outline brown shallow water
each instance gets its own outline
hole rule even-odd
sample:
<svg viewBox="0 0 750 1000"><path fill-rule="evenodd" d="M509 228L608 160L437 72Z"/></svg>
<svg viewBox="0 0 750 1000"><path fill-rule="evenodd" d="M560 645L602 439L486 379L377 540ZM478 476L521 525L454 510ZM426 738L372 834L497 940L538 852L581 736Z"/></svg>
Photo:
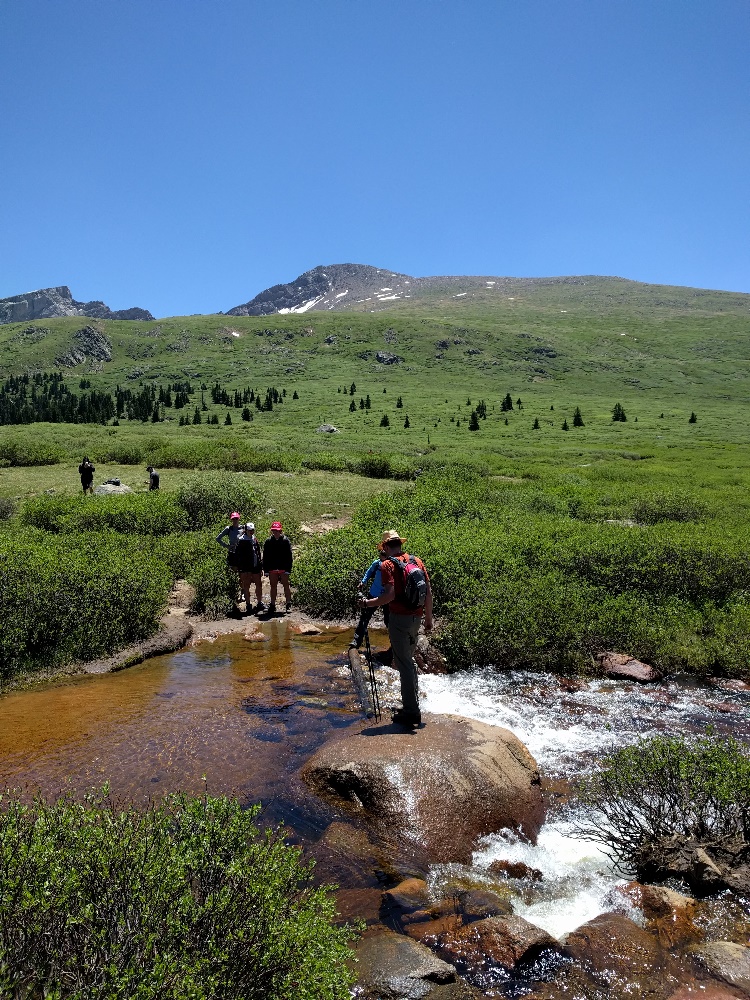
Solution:
<svg viewBox="0 0 750 1000"><path fill-rule="evenodd" d="M263 802L268 821L285 820L317 827L331 821L295 777L302 762L334 731L356 723L361 718L352 690L344 652L349 636L333 631L310 637L292 635L283 622L268 622L260 626L270 641L248 642L236 634L157 658L118 673L84 678L40 690L10 694L0 699L0 787L26 787L53 795L64 789L79 792L110 782L113 794L141 801L172 791L234 793L245 803Z"/></svg>

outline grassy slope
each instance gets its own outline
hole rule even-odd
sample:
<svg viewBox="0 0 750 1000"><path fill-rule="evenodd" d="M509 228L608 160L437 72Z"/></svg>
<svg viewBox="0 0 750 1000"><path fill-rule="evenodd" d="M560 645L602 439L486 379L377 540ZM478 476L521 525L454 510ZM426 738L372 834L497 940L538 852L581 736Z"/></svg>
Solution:
<svg viewBox="0 0 750 1000"><path fill-rule="evenodd" d="M215 430L174 428L177 416L157 428L140 424L134 430L147 438L155 433L250 435L259 445L282 443L308 452L322 447L348 451L372 447L419 453L429 442L454 457L465 454L467 445L498 460L514 448L572 447L558 434L560 422L580 404L588 427L576 433L577 450L595 447L631 449L714 440L744 444L747 437L742 411L750 394L750 296L643 285L611 279L593 279L586 285L538 285L513 290L513 297L480 288L460 299L435 297L417 306L402 304L378 313L318 313L260 318L178 317L147 324L118 321L91 321L111 339L115 357L105 365L90 362L69 371L73 386L85 372L95 386L137 385L141 376L164 381L187 377L211 384L216 377L229 386L296 388L301 397L268 414L256 414L252 426ZM0 372L53 368L83 322L79 317L0 327ZM491 416L477 436L450 423L450 416L466 417L466 398L487 400ZM356 400L368 392L374 404L371 413L348 413L349 401L336 388L356 382ZM506 430L497 406L505 391L524 400L523 415L512 414ZM98 429L78 428L69 439L73 450L83 449ZM379 365L371 352L384 349L404 357L402 365ZM619 399L632 421L612 427L608 412ZM343 432L323 441L314 429L327 420ZM22 333L32 327L51 331L40 339ZM699 413L699 423L689 428L685 424L691 409ZM381 414L388 413L392 426L388 431L379 428ZM542 433L530 431L535 415L542 421ZM404 398L404 410L395 410L397 394ZM403 416L408 413L412 428L403 430ZM450 347L438 350L435 343L446 340Z"/></svg>

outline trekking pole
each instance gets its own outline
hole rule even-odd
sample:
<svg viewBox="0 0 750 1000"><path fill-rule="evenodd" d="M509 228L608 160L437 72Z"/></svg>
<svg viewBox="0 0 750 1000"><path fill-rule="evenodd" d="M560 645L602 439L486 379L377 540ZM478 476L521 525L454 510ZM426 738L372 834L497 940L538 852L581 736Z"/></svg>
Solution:
<svg viewBox="0 0 750 1000"><path fill-rule="evenodd" d="M381 717L381 711L377 681L375 676L373 660L369 636L369 630L366 629L364 634L366 658L368 663L369 671L373 710L376 721L380 721Z"/></svg>

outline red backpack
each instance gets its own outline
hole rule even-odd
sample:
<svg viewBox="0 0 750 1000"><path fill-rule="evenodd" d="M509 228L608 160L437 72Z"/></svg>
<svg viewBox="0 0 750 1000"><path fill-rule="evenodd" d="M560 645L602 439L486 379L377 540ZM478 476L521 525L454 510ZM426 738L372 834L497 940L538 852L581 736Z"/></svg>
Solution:
<svg viewBox="0 0 750 1000"><path fill-rule="evenodd" d="M403 584L403 595L397 595L397 599L412 610L424 607L427 594L427 577L424 570L413 556L409 555L406 560L391 557L388 561L398 568Z"/></svg>

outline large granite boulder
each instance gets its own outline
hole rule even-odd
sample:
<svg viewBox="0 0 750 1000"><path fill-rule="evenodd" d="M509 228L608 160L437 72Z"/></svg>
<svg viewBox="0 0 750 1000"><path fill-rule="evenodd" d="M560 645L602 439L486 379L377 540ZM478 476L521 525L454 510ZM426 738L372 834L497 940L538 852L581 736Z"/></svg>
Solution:
<svg viewBox="0 0 750 1000"><path fill-rule="evenodd" d="M406 732L394 726L364 724L360 732L325 744L303 768L303 777L309 787L332 804L402 842L412 844L430 862L469 862L479 837L504 828L516 829L534 843L545 815L537 763L513 733L501 728L453 715L427 715L422 729Z"/></svg>
<svg viewBox="0 0 750 1000"><path fill-rule="evenodd" d="M727 941L717 941L695 947L692 951L693 956L699 964L714 977L731 986L750 993L750 947L740 944Z"/></svg>
<svg viewBox="0 0 750 1000"><path fill-rule="evenodd" d="M434 955L428 948L412 939L385 929L378 929L369 932L363 936L356 948L357 972L360 990L364 992L365 997L381 1000L420 1000L425 997L430 997L440 985L455 983L457 977L454 967Z"/></svg>

